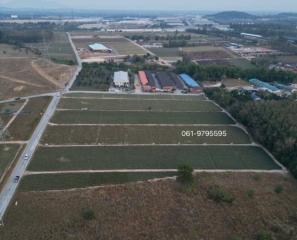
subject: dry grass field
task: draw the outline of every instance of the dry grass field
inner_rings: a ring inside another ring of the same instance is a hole
[[[55,91],[62,88],[66,82],[68,82],[73,74],[74,70],[74,67],[63,65],[55,64],[46,60],[33,58],[10,58],[4,59],[0,58],[0,83],[1,87],[0,92],[0,99],[12,98],[19,96],[24,96],[38,94],[48,92]]]
[[[12,204],[4,221],[5,227],[0,228],[0,239],[11,240],[37,239],[50,240],[76,240],[81,239],[96,240],[100,239],[109,240],[121,239],[138,240],[149,240],[153,239],[164,240],[195,240],[199,239],[210,240],[251,240],[264,239],[295,240],[297,236],[297,203],[296,181],[286,175],[241,173],[208,174],[204,173],[196,175],[194,187],[190,190],[186,190],[172,179],[159,182],[152,182],[136,183],[119,186],[113,186],[80,190],[45,192],[19,192],[15,198],[19,205]],[[234,199],[233,203],[213,201],[209,192],[215,186],[222,194],[230,196]],[[258,238],[262,235],[267,235],[274,238]],[[281,193],[275,189],[282,189]]]
[[[72,39],[75,45],[79,52],[81,59],[97,58],[95,57],[102,58],[111,57],[119,55],[143,55],[147,53],[141,48],[123,37],[117,36],[97,36],[94,34],[87,34],[86,32],[85,36],[81,35],[72,35]],[[93,52],[88,48],[89,44],[100,43],[113,50],[111,53],[107,53]]]
[[[37,97],[39,98],[34,98],[30,99],[26,106],[24,108],[12,123],[8,129],[9,135],[9,140],[14,141],[25,141],[29,139],[35,128],[39,122],[51,99],[51,97]]]

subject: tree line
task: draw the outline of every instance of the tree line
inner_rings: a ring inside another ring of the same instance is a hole
[[[251,100],[249,93],[241,93],[237,91],[228,92],[222,88],[210,89],[206,90],[207,96],[217,102],[226,109],[240,122],[247,127],[255,140],[264,146],[284,165],[290,170],[293,175],[297,178],[297,102],[284,99],[277,100],[259,101],[255,102]]]
[[[297,74],[292,72],[280,70],[272,69],[268,69],[264,67],[255,66],[250,68],[245,69],[238,67],[234,66],[222,65],[201,65],[185,61],[181,61],[176,64],[176,71],[179,73],[185,72],[192,76],[195,79],[199,81],[219,81],[225,78],[234,78],[238,79],[239,78],[243,79],[248,80],[252,78],[257,78],[263,81],[268,82],[273,82],[275,81],[280,83],[287,84],[297,82]]]

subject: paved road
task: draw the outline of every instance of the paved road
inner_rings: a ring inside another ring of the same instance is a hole
[[[52,116],[59,102],[60,98],[60,93],[57,93],[53,98],[47,110],[44,114],[27,145],[20,157],[20,158],[5,185],[0,194],[0,219],[2,219],[12,199],[21,179],[19,181],[15,181],[15,176],[20,176],[20,179],[24,174],[26,169],[29,164],[32,157],[36,149],[44,131],[46,128],[48,122]],[[26,154],[28,154],[28,159],[24,159]]]
[[[82,64],[77,51],[71,39],[69,33],[68,35],[69,40],[77,59],[78,67],[74,75],[65,88],[65,89],[60,92],[42,94],[33,96],[25,97],[21,99],[26,99],[34,97],[47,96],[53,96],[53,98],[35,130],[32,135],[18,161],[10,176],[4,186],[0,194],[0,220],[2,220],[7,209],[16,191],[21,179],[25,172],[27,167],[29,164],[43,134],[47,126],[59,103],[61,96],[69,91],[73,84],[82,67]],[[16,99],[8,99],[10,100],[0,101],[0,103],[10,102]],[[15,181],[15,176],[19,176],[19,180]],[[25,159],[25,155],[29,155],[27,159]]]

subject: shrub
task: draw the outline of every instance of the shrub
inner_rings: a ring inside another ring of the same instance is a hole
[[[179,182],[186,185],[192,185],[194,180],[193,175],[193,168],[190,166],[186,165],[182,165],[178,167],[177,180]]]
[[[219,186],[215,185],[216,186],[212,186],[207,190],[208,198],[214,200],[216,202],[224,202],[232,204],[235,199],[234,196],[230,193],[226,192],[224,189]]]
[[[256,239],[259,240],[272,240],[272,237],[270,233],[266,231],[261,231],[261,232],[257,234]]]
[[[282,193],[284,189],[283,188],[281,185],[279,185],[274,188],[274,192],[278,194]]]
[[[254,198],[255,191],[252,189],[251,189],[247,191],[247,197],[250,198]]]
[[[94,211],[90,209],[85,209],[82,214],[82,215],[84,219],[89,221],[94,219],[96,218],[95,215]]]

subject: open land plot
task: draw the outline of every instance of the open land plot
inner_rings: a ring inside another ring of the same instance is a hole
[[[55,190],[59,190],[77,188],[82,188],[95,186],[115,184],[122,184],[132,182],[143,181],[151,179],[161,178],[168,177],[176,175],[176,173],[170,172],[148,172],[134,173],[86,173],[52,174],[38,174],[28,175],[24,177],[21,183],[20,190],[23,191],[38,191]]]
[[[29,49],[23,48],[18,47],[13,45],[7,44],[0,44],[0,58],[10,58],[14,57],[18,58],[25,57],[25,58],[30,57],[35,57],[35,54],[30,51]]]
[[[202,144],[206,143],[211,144],[246,144],[251,143],[248,135],[244,131],[237,127],[231,126],[152,126],[147,126],[142,126],[48,126],[42,140],[42,144],[59,145],[86,145],[109,144]],[[202,134],[205,136],[186,136],[186,131],[195,134]],[[208,137],[204,135],[209,135],[211,131],[217,135],[217,136]],[[223,136],[223,131],[226,131],[227,136]],[[218,136],[219,133],[222,136]]]
[[[161,47],[163,48],[148,48],[149,52],[150,51],[159,57],[165,60],[170,61],[177,61],[181,59],[182,59],[182,55],[178,48],[165,48]]]
[[[75,98],[86,98],[107,99],[118,99],[116,98],[123,99],[127,99],[144,100],[148,99],[161,100],[186,100],[191,101],[206,100],[205,96],[203,95],[184,95],[164,94],[120,94],[100,93],[79,93],[75,92],[73,93],[69,93],[64,95],[64,98],[68,97]]]
[[[51,120],[52,123],[61,124],[234,124],[234,122],[228,115],[223,112],[149,112],[123,111],[125,112],[111,111],[86,111],[69,110],[65,111],[57,111]]]
[[[30,99],[26,106],[24,108],[12,123],[8,129],[9,136],[9,140],[16,141],[25,141],[29,139],[40,120],[49,103],[51,99],[51,97],[37,97],[39,98],[34,98]]]
[[[95,56],[101,57],[99,56],[104,57],[120,55],[143,55],[147,53],[142,48],[128,40],[122,37],[100,37],[90,36],[92,37],[84,38],[74,38],[72,39],[76,47],[80,52],[80,57],[84,59],[86,59],[90,57],[97,57]],[[112,53],[107,53],[93,52],[89,50],[89,44],[100,43],[111,49],[112,49]]]
[[[155,99],[147,100],[139,100],[135,101],[134,99],[79,99],[63,98],[59,105],[58,109],[66,109],[79,110],[83,109],[103,111],[107,110],[116,111],[136,110],[139,111],[153,111],[151,112],[159,111],[163,111],[167,112],[174,111],[189,112],[187,111],[208,112],[219,112],[222,110],[213,103],[214,102],[208,101],[193,101],[171,100],[153,100]]]
[[[130,184],[123,186],[112,186],[101,188],[95,188],[80,190],[44,192],[18,192],[14,200],[18,201],[18,206],[11,205],[5,220],[5,227],[0,228],[0,238],[7,240],[34,239],[49,239],[53,240],[70,239],[75,235],[79,239],[85,238],[91,240],[101,238],[106,240],[123,239],[137,240],[142,239],[175,240],[188,239],[186,240],[209,239],[223,240],[230,239],[257,239],[257,234],[264,231],[274,229],[290,229],[289,233],[282,230],[272,232],[274,239],[294,240],[297,234],[296,211],[297,194],[296,189],[296,181],[290,177],[285,175],[244,173],[220,173],[216,174],[202,173],[195,177],[195,184],[190,193],[185,193],[174,180],[169,180],[151,183],[146,182],[139,184]],[[234,197],[234,204],[218,203],[209,199],[207,190],[214,186],[219,186],[223,192]],[[95,217],[92,221],[88,221],[83,218],[83,213],[87,210],[93,212]],[[284,190],[281,194],[276,194],[274,190],[277,186],[282,186]],[[247,197],[252,192],[252,197]]]
[[[246,81],[239,79],[223,79],[222,81],[222,85],[223,83],[227,88],[238,87],[249,87],[253,86]]]
[[[280,168],[262,148],[251,146],[165,146],[159,146],[115,146],[93,147],[40,147],[37,151],[28,169],[31,171],[48,171],[83,170],[105,170],[128,169],[176,169],[179,165],[184,164],[190,165],[195,169],[225,169],[264,170],[274,170]]]
[[[26,45],[30,47],[38,49],[42,53],[43,57],[51,59],[58,61],[56,62],[70,61],[75,64],[76,60],[75,55],[72,48],[68,38],[67,34],[63,32],[54,32],[53,34],[53,38],[47,41],[47,42],[28,44]]]
[[[1,144],[0,147],[0,182],[1,182],[5,174],[5,173],[9,168],[18,154],[18,152],[22,149],[22,145],[8,144],[7,145]]]
[[[1,87],[0,92],[0,99],[4,99],[9,98],[32,95],[54,91],[62,88],[66,82],[67,82],[71,79],[73,72],[73,67],[68,66],[64,65],[55,64],[51,62],[41,59],[33,58],[13,58],[1,59],[0,57],[0,83]]]
[[[10,120],[13,116],[23,105],[25,101],[23,100],[19,100],[21,101],[15,101],[7,103],[4,103],[0,104],[0,123],[4,125],[5,126]]]

